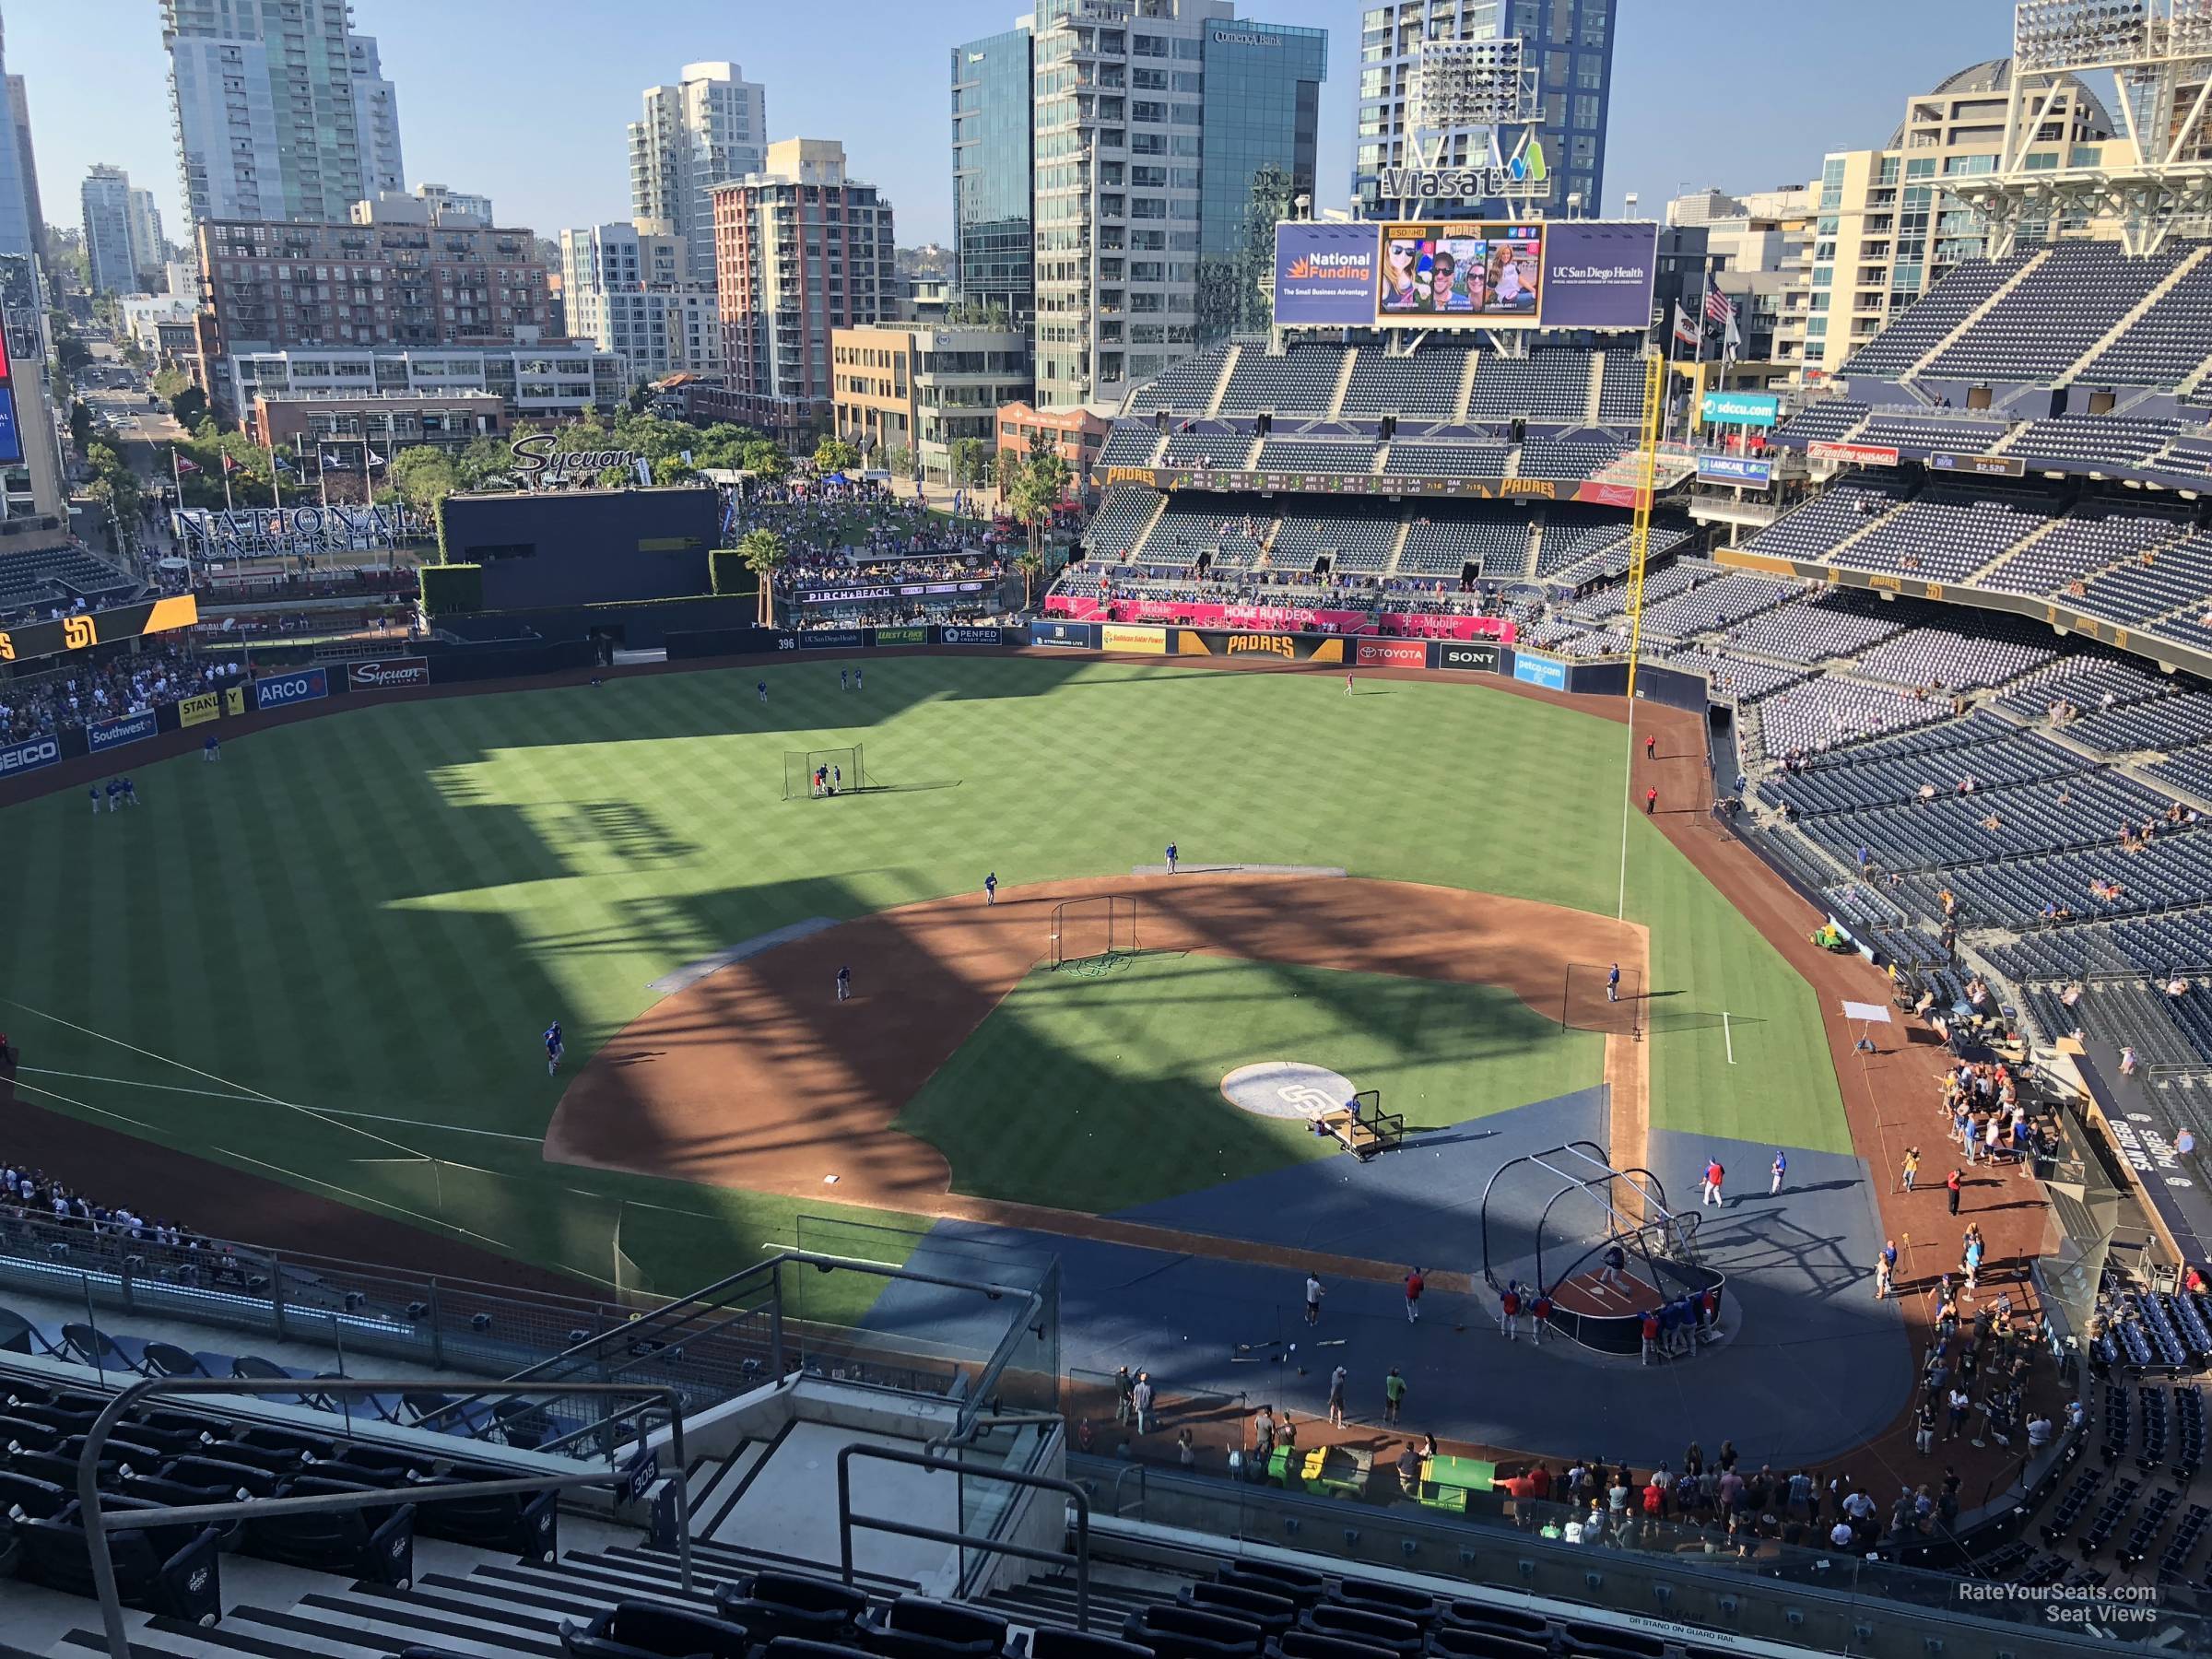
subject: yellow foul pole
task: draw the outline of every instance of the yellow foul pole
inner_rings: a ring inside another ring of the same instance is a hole
[[[1624,771],[1619,882],[1617,918],[1625,920],[1628,836],[1634,759],[1634,701],[1639,662],[1649,537],[1655,488],[1657,452],[1667,394],[1671,392],[1666,358],[1653,350],[1647,355],[1641,441],[1631,529],[1628,606],[1629,649],[1626,696],[1630,699],[1627,722],[1629,750]]]

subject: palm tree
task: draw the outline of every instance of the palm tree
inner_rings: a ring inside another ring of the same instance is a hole
[[[1014,567],[1023,576],[1025,594],[1025,609],[1029,608],[1031,601],[1032,582],[1045,572],[1045,558],[1036,547],[1027,547],[1018,554],[1013,561]]]
[[[774,530],[762,527],[747,532],[736,544],[736,549],[747,568],[758,577],[759,623],[763,628],[773,627],[772,578],[789,560],[789,549],[782,536]]]

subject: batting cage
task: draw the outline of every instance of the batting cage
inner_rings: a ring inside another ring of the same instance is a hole
[[[1642,970],[1638,967],[1602,963],[1571,963],[1564,972],[1559,1018],[1562,1030],[1582,1030],[1640,1037],[1642,1032],[1645,995]]]
[[[1699,1217],[1671,1211],[1660,1181],[1646,1169],[1618,1169],[1595,1142],[1575,1141],[1508,1160],[1492,1174],[1480,1203],[1482,1276],[1495,1292],[1516,1284],[1526,1306],[1538,1292],[1551,1300],[1550,1326],[1583,1346],[1602,1352],[1631,1355],[1640,1352],[1643,1314],[1722,1288],[1725,1277],[1701,1261],[1696,1236]],[[1694,1321],[1680,1327],[1684,1352],[1694,1352],[1701,1332]]]
[[[1050,926],[1050,966],[1082,972],[1105,972],[1138,951],[1138,900],[1133,895],[1112,894],[1059,901],[1053,909]]]
[[[865,772],[863,747],[858,745],[841,747],[783,752],[783,800],[830,798],[865,790],[868,785]]]

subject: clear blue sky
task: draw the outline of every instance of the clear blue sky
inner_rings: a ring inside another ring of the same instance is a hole
[[[561,227],[628,218],[625,131],[645,86],[674,78],[682,63],[731,58],[768,88],[771,135],[841,138],[856,175],[880,185],[896,206],[901,244],[950,237],[947,50],[954,42],[1006,29],[1023,8],[1018,0],[849,0],[845,6],[695,0],[356,0],[357,28],[378,38],[386,72],[396,81],[409,185],[431,180],[492,194],[500,220],[552,235]],[[1649,216],[1683,183],[1748,191],[1812,178],[1825,151],[1882,143],[1911,96],[1951,70],[2009,50],[2009,0],[1621,0],[1605,206],[1615,213],[1631,189]],[[1,0],[8,70],[28,76],[40,182],[49,220],[78,224],[78,186],[89,164],[112,161],[158,195],[172,239],[182,224],[156,0]],[[1332,63],[1322,106],[1320,203],[1340,206],[1348,188],[1360,0],[1241,0],[1239,11],[1264,20],[1329,28]]]

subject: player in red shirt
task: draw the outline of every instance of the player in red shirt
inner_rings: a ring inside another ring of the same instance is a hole
[[[1517,1324],[1523,1303],[1516,1282],[1509,1281],[1501,1295],[1500,1303],[1500,1316],[1501,1329],[1510,1340],[1517,1340]]]
[[[1425,1278],[1421,1268],[1415,1266],[1410,1268],[1405,1277],[1405,1301],[1408,1323],[1418,1323],[1419,1316],[1419,1300],[1425,1288]]]

